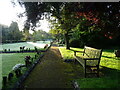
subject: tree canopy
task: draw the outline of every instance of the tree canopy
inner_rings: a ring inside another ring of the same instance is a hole
[[[50,39],[52,39],[52,36],[48,33],[42,30],[37,30],[39,31],[34,31],[34,34],[33,32],[32,37],[33,41],[44,41]]]
[[[120,12],[120,9],[119,11],[120,6],[118,2],[96,2],[22,2],[22,5],[24,5],[26,10],[27,20],[25,26],[25,28],[29,29],[31,26],[33,30],[34,30],[36,26],[36,23],[40,21],[39,20],[43,19],[44,17],[50,20],[51,20],[51,22],[55,21],[53,25],[52,31],[53,30],[58,30],[57,34],[58,33],[59,33],[63,35],[66,42],[66,48],[69,49],[69,40],[73,37],[77,37],[74,39],[79,39],[84,46],[87,43],[93,42],[97,41],[95,39],[96,37],[102,40],[116,39],[116,38],[120,37],[120,29],[119,31],[120,23],[119,24],[120,16],[119,14]],[[55,18],[55,20],[52,20],[51,16]],[[100,38],[105,38],[103,39]]]
[[[2,38],[1,36],[3,44],[5,42],[7,42],[12,41],[10,42],[15,41],[15,42],[21,40],[23,36],[21,31],[19,31],[19,28],[17,22],[12,22],[10,26],[9,27],[5,25],[0,24],[1,29],[0,30],[2,33]]]

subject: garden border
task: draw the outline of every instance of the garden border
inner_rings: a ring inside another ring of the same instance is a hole
[[[41,55],[39,55],[39,56],[35,61],[28,69],[28,70],[24,72],[22,76],[19,77],[17,81],[16,81],[11,89],[12,90],[16,90],[16,89],[21,87],[21,85],[23,82],[27,77],[30,73],[35,67],[37,64],[42,58],[45,54],[45,53]],[[51,42],[49,46],[44,50],[40,50],[40,52],[44,52],[48,51],[48,50],[51,46],[53,42]],[[15,52],[19,53],[23,53],[19,51],[15,51],[9,52],[11,51],[7,52],[8,53],[17,53]],[[25,53],[28,52],[37,52],[34,50],[32,51],[25,51]],[[0,52],[1,54],[1,50]],[[5,51],[4,53],[6,53]],[[2,87],[3,89],[3,86]],[[7,88],[6,87],[6,89],[7,89]]]
[[[44,54],[40,56],[32,65],[29,69],[30,70],[27,70],[20,78],[19,76],[19,80],[15,83],[13,88],[12,89],[12,90],[16,90],[16,88],[21,88],[21,85],[24,80],[25,82],[25,80],[27,77],[27,75],[28,77],[31,72],[35,67],[40,60],[41,58],[42,60],[42,57],[46,54]],[[52,45],[52,42],[50,45],[44,52],[48,51],[49,49]]]
[[[22,51],[24,52],[18,51],[10,51],[4,52],[6,51],[0,51],[0,55],[2,53],[22,53],[33,52],[37,52],[34,50],[30,50],[32,51]],[[45,52],[47,50],[40,50],[41,52]]]

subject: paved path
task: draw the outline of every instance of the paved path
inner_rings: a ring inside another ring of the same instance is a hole
[[[33,70],[27,78],[23,84],[24,87],[29,88],[73,88],[71,84],[73,83],[71,81],[74,79],[72,78],[76,78],[76,73],[73,71],[75,71],[73,67],[73,66],[68,63],[63,62],[61,55],[58,48],[56,47],[51,47],[45,54],[45,55]]]

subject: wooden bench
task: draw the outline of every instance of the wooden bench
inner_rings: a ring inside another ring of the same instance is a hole
[[[86,74],[97,74],[98,78],[99,76],[99,65],[102,53],[102,49],[97,49],[86,46],[85,45],[84,50],[83,52],[81,51],[74,51],[75,62],[76,60],[83,66],[84,70],[85,76],[86,78]],[[88,68],[96,68],[97,69],[97,73],[93,72],[95,73],[91,72],[93,73],[87,73],[86,70]],[[83,54],[80,56],[77,55],[77,52],[82,52]]]

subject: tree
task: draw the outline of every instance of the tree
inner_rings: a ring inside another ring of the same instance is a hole
[[[39,31],[34,31],[34,33],[32,35],[33,40],[36,41],[43,41],[48,39],[52,39],[52,38],[50,34],[42,30],[37,30]]]
[[[21,40],[21,39],[23,35],[21,34],[23,33],[19,31],[19,28],[17,22],[12,22],[9,28],[9,40],[15,40],[16,41]]]
[[[57,31],[55,33],[57,32],[57,35],[61,36],[62,34],[64,37],[64,38],[66,45],[66,49],[70,49],[69,41],[70,39],[70,35],[72,31],[72,27],[73,29],[76,25],[76,23],[78,23],[76,20],[75,16],[74,18],[75,14],[73,11],[71,13],[72,8],[74,8],[74,4],[70,3],[64,3],[61,8],[62,8],[59,13],[59,15],[57,11],[56,13],[57,13],[56,15],[54,11],[54,14],[51,16],[54,16],[55,20],[50,20],[54,23],[51,24],[53,24],[52,28],[52,32],[53,30]]]
[[[78,20],[79,18],[83,18],[83,17],[85,18],[87,23],[89,27],[88,26],[88,31],[90,31],[89,35],[87,35],[88,37],[87,41],[88,40],[91,38],[92,39],[88,42],[96,42],[97,46],[98,45],[100,44],[96,41],[102,42],[105,41],[107,45],[108,42],[108,45],[114,45],[111,43],[118,43],[118,39],[116,38],[120,37],[119,25],[119,21],[120,17],[118,16],[119,12],[120,4],[116,2],[112,3],[106,2],[108,3],[83,3],[83,6],[84,8],[76,13],[77,15]],[[101,41],[99,40],[100,38],[101,40]],[[90,34],[90,38],[89,36]],[[85,26],[86,28],[86,25]],[[104,45],[105,47],[105,44]]]
[[[2,37],[2,41],[3,43],[11,41],[11,42],[14,41],[16,42],[17,41],[21,40],[23,36],[21,30],[20,32],[18,26],[17,22],[12,22],[10,26],[10,27],[4,25],[0,25],[1,29],[0,30],[2,34],[1,39]]]
[[[0,24],[0,29],[1,35],[0,36],[2,37],[0,37],[3,43],[4,42],[7,40],[8,40],[8,35],[9,37],[8,33],[9,29],[8,31],[9,27],[8,26]]]
[[[32,36],[29,32],[29,30],[25,28],[24,28],[23,32],[24,38],[23,39],[24,41],[28,41],[31,40]]]
[[[119,3],[111,3],[105,2],[107,3],[103,3],[83,2],[85,3],[77,2],[70,3],[68,2],[64,2],[60,3],[58,2],[54,3],[38,2],[23,2],[23,6],[24,4],[26,9],[26,14],[28,18],[26,23],[25,27],[28,28],[31,26],[33,30],[35,27],[37,22],[44,16],[48,17],[52,16],[56,18],[57,20],[58,25],[59,29],[63,30],[65,38],[66,44],[66,48],[69,49],[69,35],[75,30],[73,30],[74,28],[79,26],[79,22],[80,20],[81,22],[84,20],[81,20],[81,16],[85,18],[86,19],[86,23],[85,25],[81,23],[83,27],[85,27],[87,23],[87,30],[83,29],[82,29],[78,31],[81,32],[82,34],[82,32],[88,36],[94,34],[93,32],[101,30],[101,34],[102,32],[104,36],[105,34],[105,32],[110,39],[111,37],[111,35],[117,37],[119,36],[119,29],[118,31],[119,25],[119,7],[120,7]],[[111,28],[108,28],[112,26],[115,25],[115,26],[116,27],[112,28],[116,30],[112,30]],[[52,29],[55,30],[57,29]],[[80,36],[83,37],[85,36]],[[84,42],[86,42],[85,40]],[[87,33],[88,32],[90,33]]]
[[[66,31],[64,34],[65,36],[66,45],[67,47],[65,48],[69,49],[69,38],[68,34],[70,30],[70,27],[66,27],[66,26],[70,26],[70,23],[66,22],[65,22],[68,18],[69,20],[71,19],[66,17],[70,16],[68,14],[70,13],[66,12],[68,13],[65,12],[69,9],[67,9],[67,4],[65,3],[59,3],[57,2],[53,3],[37,2],[32,3],[28,2],[24,2],[23,4],[25,5],[27,16],[28,17],[27,21],[25,25],[25,28],[29,29],[30,27],[31,26],[34,31],[35,26],[36,28],[36,24],[42,17],[42,15],[47,16],[53,16],[59,20],[57,21],[59,21],[62,28],[62,29]],[[62,13],[61,15],[61,12],[60,12],[63,7],[64,9],[62,10],[64,15],[61,17]]]

